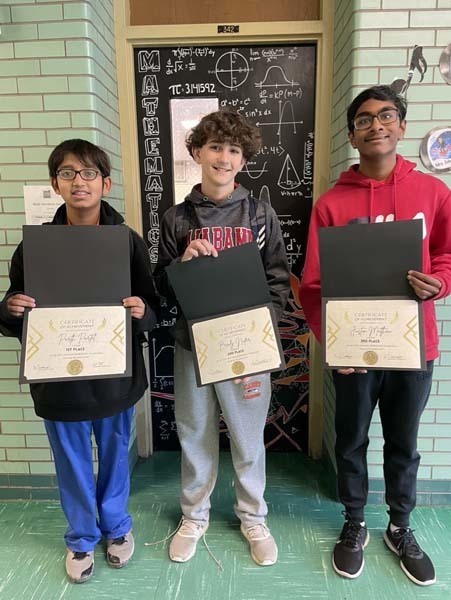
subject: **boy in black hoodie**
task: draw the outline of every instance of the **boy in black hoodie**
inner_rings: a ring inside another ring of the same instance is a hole
[[[43,417],[54,459],[62,507],[68,522],[65,538],[66,548],[66,572],[71,582],[82,583],[92,576],[94,565],[94,547],[104,536],[107,546],[106,558],[110,566],[117,568],[124,566],[132,556],[134,548],[131,517],[127,512],[129,489],[128,451],[133,406],[141,397],[148,385],[138,335],[153,328],[156,319],[154,310],[159,304],[151,273],[148,251],[141,236],[129,229],[130,263],[132,297],[123,299],[123,305],[131,309],[133,334],[132,339],[133,376],[128,378],[114,378],[29,384],[37,415]],[[52,187],[65,201],[55,214],[52,224],[65,225],[115,225],[123,223],[123,217],[101,198],[111,190],[110,160],[102,149],[85,140],[71,139],[61,143],[51,153],[48,164]],[[12,258],[10,273],[10,286],[0,306],[0,320],[2,331],[21,338],[24,311],[36,307],[35,300],[24,294],[23,249],[21,242]],[[96,439],[99,460],[97,482],[94,477],[92,459],[91,436],[92,431]]]
[[[252,559],[259,565],[273,565],[277,559],[277,546],[265,523],[267,507],[263,497],[265,485],[265,450],[263,434],[271,395],[270,375],[266,373],[235,383],[231,381],[197,387],[192,354],[185,320],[182,314],[175,327],[174,336],[176,340],[174,373],[176,422],[182,450],[182,492],[181,496],[182,522],[170,545],[169,556],[175,562],[185,562],[194,555],[197,542],[207,530],[209,521],[210,497],[216,481],[219,456],[219,416],[221,412],[228,427],[235,475],[236,513],[241,522],[241,532],[249,542]],[[256,240],[259,247],[277,317],[281,316],[289,291],[289,274],[283,239],[276,214],[269,204],[255,201],[244,187],[235,183],[235,177],[245,164],[260,148],[261,140],[258,130],[245,121],[241,115],[226,111],[219,111],[205,116],[189,135],[186,147],[202,170],[202,182],[194,188],[183,204],[169,209],[162,218],[158,265],[155,274],[161,292],[168,297],[171,293],[164,268],[174,261],[188,261],[204,255],[217,256],[221,250]],[[238,294],[239,290],[231,289],[229,294]]]

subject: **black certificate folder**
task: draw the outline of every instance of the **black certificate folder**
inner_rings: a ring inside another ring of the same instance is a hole
[[[188,324],[193,353],[197,382],[199,386],[285,368],[284,360],[269,290],[258,247],[254,242],[221,251],[217,258],[203,257],[184,262],[176,262],[167,268],[168,276]]]
[[[207,317],[246,308],[271,302],[270,293],[257,244],[253,242],[224,250],[215,258],[208,256],[184,262],[176,262],[166,268],[170,282],[185,316],[188,320]]]
[[[381,223],[355,224],[338,227],[327,227],[319,229],[321,286],[322,297],[398,296],[416,297],[406,278],[408,269],[422,271],[422,219]]]
[[[23,242],[25,293],[35,298],[38,306],[79,305],[84,304],[121,303],[122,299],[131,295],[129,236],[128,229],[121,225],[101,226],[29,225],[23,227]]]
[[[357,224],[341,227],[322,228],[319,233],[322,306],[322,347],[325,366],[332,369],[352,367],[370,369],[424,370],[425,366],[422,316],[421,304],[407,280],[407,271],[412,270],[422,271],[422,220],[367,224]]]
[[[23,248],[25,293],[35,298],[36,308],[26,312],[24,320],[20,374],[21,383],[121,377],[130,377],[132,373],[131,338],[131,321],[130,310],[122,307],[122,299],[131,295],[129,231],[125,226],[74,226],[53,225],[49,226],[23,226]]]

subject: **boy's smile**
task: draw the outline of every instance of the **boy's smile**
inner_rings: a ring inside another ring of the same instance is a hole
[[[93,217],[89,220],[97,220],[102,196],[107,194],[111,187],[111,179],[108,177],[103,178],[100,172],[94,180],[84,180],[78,172],[73,180],[69,180],[63,179],[59,176],[52,179],[52,186],[56,193],[62,197],[66,205],[67,215],[70,222],[74,223],[78,221],[78,217],[82,217],[85,222],[87,218]],[[92,169],[99,170],[95,165],[82,163],[75,155],[69,153],[65,155],[63,162],[59,165],[58,170],[65,169],[71,169],[78,171],[85,169]]]
[[[242,149],[239,145],[227,142],[222,142],[215,140],[209,140],[200,148],[194,148],[193,152],[193,156],[196,162],[201,165],[202,171],[202,176],[201,189],[203,194],[216,201],[223,200],[233,192],[235,185],[235,177],[245,164]]]
[[[355,117],[368,116],[373,119],[368,129],[355,129],[349,133],[349,139],[353,147],[359,151],[361,157],[375,157],[391,156],[396,154],[396,148],[398,141],[403,138],[405,129],[405,121],[400,122],[399,118],[389,124],[381,123],[377,116],[387,110],[397,110],[390,101],[382,101],[373,99],[369,99],[360,106]]]

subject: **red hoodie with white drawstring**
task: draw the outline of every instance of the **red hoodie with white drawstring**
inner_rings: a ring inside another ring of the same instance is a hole
[[[386,181],[378,181],[367,177],[358,172],[358,164],[343,172],[333,188],[320,197],[313,208],[310,224],[306,258],[299,292],[307,323],[317,339],[321,342],[321,295],[318,234],[319,227],[341,226],[353,223],[372,223],[399,220],[423,219],[423,259],[422,272],[432,276],[442,282],[440,292],[432,299],[423,302],[423,320],[426,361],[438,357],[438,337],[434,306],[434,300],[447,296],[451,291],[451,192],[441,180],[415,170],[415,164],[398,155],[395,168]]]

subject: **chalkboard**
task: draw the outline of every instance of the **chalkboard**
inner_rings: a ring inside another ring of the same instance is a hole
[[[156,263],[158,255],[159,223],[164,211],[182,198],[174,198],[173,163],[170,106],[173,99],[216,98],[219,107],[239,112],[260,128],[263,139],[262,149],[254,159],[249,161],[237,178],[259,201],[270,202],[279,217],[292,273],[292,291],[280,330],[288,370],[273,376],[273,394],[265,434],[266,447],[275,450],[306,450],[308,442],[308,393],[307,328],[297,294],[299,276],[303,265],[309,219],[312,206],[316,45],[312,43],[299,45],[203,46],[140,48],[134,49],[137,125],[139,148],[141,195],[144,237],[147,242],[152,263]],[[151,386],[155,450],[176,448],[178,444],[173,409],[173,342],[167,331],[176,318],[176,307],[169,306],[162,320],[151,335],[150,346]],[[226,436],[226,427],[222,422],[223,440]]]

